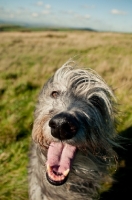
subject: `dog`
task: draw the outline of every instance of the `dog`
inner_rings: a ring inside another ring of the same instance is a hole
[[[39,95],[34,114],[34,121],[32,133],[32,138],[33,142],[31,147],[30,156],[30,162],[28,171],[29,183],[29,196],[30,200],[90,200],[99,199],[99,192],[105,176],[108,176],[112,163],[115,161],[117,156],[114,150],[114,147],[118,146],[117,142],[116,123],[117,125],[116,114],[116,99],[113,91],[99,75],[93,69],[82,69],[77,66],[75,60],[69,60],[60,68],[54,74],[43,87]]]

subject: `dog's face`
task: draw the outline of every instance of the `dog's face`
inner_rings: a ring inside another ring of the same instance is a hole
[[[71,65],[72,63],[68,62],[58,70],[55,74],[44,86],[39,96],[38,103],[36,107],[34,125],[32,135],[33,139],[40,147],[47,160],[46,163],[46,175],[49,182],[54,185],[60,185],[67,181],[69,173],[74,169],[76,163],[80,167],[80,171],[86,170],[86,167],[90,169],[90,165],[92,165],[91,169],[98,170],[94,163],[94,159],[104,161],[108,157],[112,155],[112,147],[114,144],[115,124],[114,114],[114,96],[111,90],[103,80],[101,77],[91,70],[74,69]]]

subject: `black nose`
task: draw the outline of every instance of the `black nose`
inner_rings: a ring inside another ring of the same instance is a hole
[[[77,132],[78,128],[78,122],[76,118],[70,114],[68,113],[63,112],[61,113],[60,113],[56,115],[49,121],[49,125],[51,128],[51,132],[52,136],[57,138],[61,140],[71,139]]]

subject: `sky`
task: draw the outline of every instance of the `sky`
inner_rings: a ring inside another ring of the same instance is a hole
[[[98,31],[105,31],[128,32],[132,32],[132,0],[0,0],[0,23],[5,22],[11,23],[14,22],[21,25],[30,25],[62,27],[85,28],[89,28],[94,29]]]

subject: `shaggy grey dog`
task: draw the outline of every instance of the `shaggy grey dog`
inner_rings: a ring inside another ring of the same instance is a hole
[[[32,134],[33,142],[30,155],[29,176],[29,195],[31,200],[88,200],[99,199],[98,192],[105,176],[108,175],[109,167],[116,156],[113,147],[117,146],[116,139],[115,124],[116,126],[115,115],[115,98],[113,92],[107,85],[104,80],[91,69],[86,70],[75,68],[75,62],[71,60],[64,64],[61,68],[57,70],[53,77],[45,84],[40,93],[36,107],[35,113],[35,117]]]

